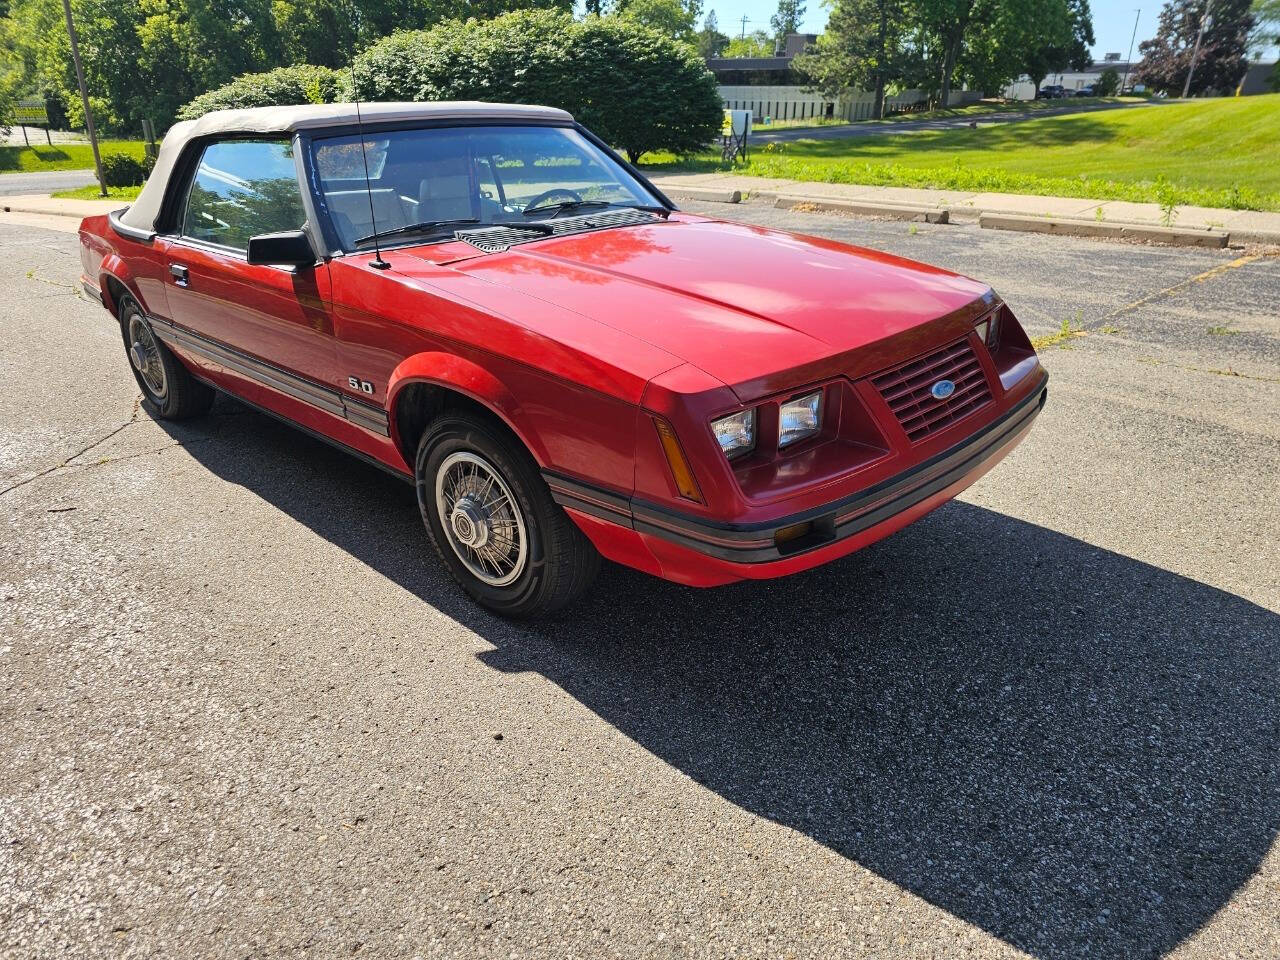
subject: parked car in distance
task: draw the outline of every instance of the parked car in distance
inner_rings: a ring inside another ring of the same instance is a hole
[[[680,212],[660,191],[564,111],[541,107],[468,103],[279,106],[216,112],[171,128],[146,186],[132,206],[81,224],[82,284],[114,317],[147,411],[163,419],[207,413],[217,388],[413,483],[424,525],[444,565],[476,601],[505,616],[528,617],[560,608],[587,589],[602,557],[684,584],[706,586],[782,576],[842,557],[913,522],[974,482],[1024,438],[1047,396],[1047,376],[1012,310],[984,283],[873,250]]]
[[[1093,85],[1086,85],[1073,92],[1073,96],[1078,97],[1093,97],[1095,94]]]
[[[1069,96],[1067,90],[1061,85],[1047,85],[1040,88],[1037,92],[1036,99],[1057,99]]]

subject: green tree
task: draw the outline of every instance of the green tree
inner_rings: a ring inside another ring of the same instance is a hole
[[[775,41],[764,30],[757,30],[743,36],[731,38],[724,51],[723,56],[734,58],[755,58],[774,57],[776,50]]]
[[[833,99],[848,90],[865,89],[874,92],[873,118],[883,118],[886,88],[900,80],[906,65],[903,47],[904,5],[902,0],[836,0],[825,31],[813,49],[796,57],[792,65],[816,90]]]
[[[672,38],[691,43],[695,42],[695,29],[702,5],[700,0],[626,0],[615,8],[614,15],[656,30]]]
[[[1090,50],[1095,41],[1091,13],[1088,0],[1069,0],[1067,7],[1068,22],[1064,25],[1059,17],[1039,20],[1040,28],[1035,42],[1028,45],[1022,69],[1038,90],[1047,74],[1060,72],[1068,68],[1079,71],[1088,67],[1092,62]]]
[[[137,64],[152,92],[154,107],[170,118],[182,103],[243,73],[265,70],[282,62],[283,48],[272,17],[271,0],[139,0],[138,5],[145,19],[136,31],[142,50]]]
[[[805,4],[797,0],[779,0],[776,13],[771,17],[770,22],[774,35],[780,45],[787,34],[799,32],[806,8]]]
[[[1073,54],[1073,17],[1069,0],[994,0],[979,7],[979,14],[968,34],[956,67],[956,75],[972,89],[996,92],[1027,70],[1027,50],[1057,50],[1061,62],[1069,63]],[[1087,47],[1080,47],[1077,54],[1083,59],[1082,67],[1090,62]],[[1092,24],[1085,12],[1084,27],[1092,38]]]
[[[80,38],[85,77],[96,119],[104,132],[137,132],[146,116],[162,129],[170,123],[179,106],[246,73],[259,73],[292,63],[344,67],[354,52],[400,29],[425,27],[456,16],[457,5],[445,0],[71,0]],[[0,0],[0,21],[6,41],[0,83],[26,93],[48,92],[75,126],[84,121],[60,0]],[[512,10],[532,7],[571,11],[573,0],[469,0],[466,9],[472,16],[489,17]]]
[[[697,46],[700,55],[705,58],[719,57],[730,42],[730,38],[719,31],[716,13],[714,9],[709,11],[703,25],[697,36]]]
[[[1256,50],[1280,44],[1280,0],[1254,0],[1251,11],[1255,21],[1254,29],[1250,39],[1250,47]]]
[[[179,120],[195,119],[214,110],[277,105],[338,102],[351,96],[346,71],[302,64],[260,73],[245,74],[227,84],[198,96],[176,112]]]
[[[1104,97],[1114,96],[1119,90],[1121,79],[1119,72],[1113,67],[1108,67],[1102,71],[1098,80],[1093,84],[1095,96]]]
[[[645,152],[666,149],[683,155],[701,149],[714,138],[723,114],[714,79],[693,47],[621,16],[590,16],[576,23],[569,14],[526,10],[487,21],[449,22],[425,31],[395,33],[374,45],[355,60],[356,91],[366,100],[418,100],[473,99],[545,104],[564,108],[635,161]]]

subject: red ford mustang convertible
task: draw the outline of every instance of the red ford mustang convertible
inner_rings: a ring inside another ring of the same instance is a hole
[[[636,170],[562,110],[477,103],[435,103],[277,107],[213,113],[170,130],[146,187],[132,207],[81,224],[83,287],[118,319],[128,357],[150,413],[167,419],[201,415],[220,389],[415,483],[424,523],[445,565],[477,601],[506,616],[530,616],[562,607],[589,586],[601,556],[680,583],[702,586],[789,574],[841,557],[910,523],[974,482],[1022,439],[1045,400],[1047,377],[1018,321],[988,286],[936,268],[837,243],[682,213]]]

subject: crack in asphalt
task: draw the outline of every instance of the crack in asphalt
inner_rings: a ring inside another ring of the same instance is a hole
[[[4,496],[9,493],[68,466],[75,460],[114,437],[128,427],[138,422],[140,410],[140,397],[134,399],[131,415],[129,419],[58,463],[0,490],[0,496]]]
[[[140,405],[141,397],[134,399],[133,411],[131,418],[57,464],[51,466],[0,490],[0,497],[61,470],[88,469],[151,456],[175,449],[218,441],[222,422],[247,415],[249,411],[239,412],[235,411],[219,413],[208,418],[218,426],[215,435],[198,437],[187,440],[180,440],[149,450],[95,460],[87,463],[76,463],[77,460],[129,427],[139,422]]]
[[[1161,366],[1170,366],[1178,369],[1263,382],[1280,383],[1280,378],[1263,376],[1235,371],[1229,367],[1224,369],[1202,367],[1149,357],[1139,357],[1136,361],[1150,365]]]

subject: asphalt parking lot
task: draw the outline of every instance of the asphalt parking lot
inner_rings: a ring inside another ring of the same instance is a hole
[[[1280,259],[1239,251],[1194,251],[691,203],[689,208],[822,234],[937,263],[991,281],[1037,337],[1070,325],[1086,333],[1044,350],[1051,397],[1029,440],[957,501],[863,553],[788,580],[695,592],[609,566],[586,601],[554,621],[516,627],[463,601],[424,542],[410,488],[226,399],[205,422],[160,426],[141,412],[118,334],[100,308],[77,297],[74,235],[1,226],[0,483],[0,770],[0,953],[7,957],[751,957],[918,956],[1277,957],[1280,940]]]

